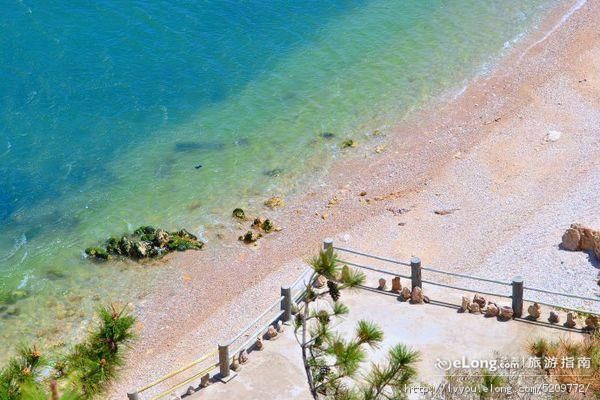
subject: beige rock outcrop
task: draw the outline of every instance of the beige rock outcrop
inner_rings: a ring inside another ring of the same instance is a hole
[[[562,247],[567,250],[574,251],[592,251],[598,260],[600,260],[600,232],[576,223],[570,226],[565,232],[562,237]]]

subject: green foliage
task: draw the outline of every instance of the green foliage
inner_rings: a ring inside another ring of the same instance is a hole
[[[348,400],[380,399],[383,393],[390,399],[399,399],[405,397],[402,389],[417,375],[413,366],[418,360],[418,353],[402,345],[398,345],[389,350],[386,362],[380,365],[372,365],[370,372],[365,375],[361,371],[367,358],[367,348],[377,349],[383,341],[384,333],[374,322],[359,320],[352,338],[346,338],[332,331],[330,326],[336,319],[349,313],[349,308],[339,301],[342,289],[355,288],[365,283],[365,275],[361,272],[341,264],[333,249],[321,250],[310,262],[314,272],[310,282],[307,286],[301,309],[303,313],[297,313],[295,323],[297,332],[302,328],[302,339],[301,344],[310,388],[314,398],[321,396],[327,399]],[[312,284],[320,274],[327,279],[327,289],[315,289]]]
[[[10,359],[7,365],[0,373],[0,400],[16,400],[22,398],[21,390],[23,386],[37,387],[41,369],[47,364],[40,351],[35,347],[21,346],[18,350],[17,356]]]
[[[103,308],[99,310],[100,323],[97,329],[91,333],[86,341],[76,346],[67,358],[66,374],[73,385],[80,388],[84,399],[90,398],[103,390],[111,379],[116,376],[117,369],[123,362],[123,357],[120,345],[131,341],[133,337],[131,330],[135,322],[135,318],[127,314],[124,308],[117,310],[113,305],[109,308]]]
[[[99,323],[96,329],[92,331],[84,342],[75,346],[71,353],[58,359],[54,363],[54,373],[47,376],[42,376],[42,369],[49,364],[36,347],[21,347],[17,353],[0,372],[0,400],[39,400],[43,399],[62,400],[89,399],[103,391],[111,379],[115,377],[118,371],[117,367],[123,363],[123,346],[133,339],[132,329],[136,319],[127,313],[125,308],[118,310],[112,305],[108,308],[102,308],[98,311]],[[67,389],[59,398],[57,384],[53,379],[59,380]]]

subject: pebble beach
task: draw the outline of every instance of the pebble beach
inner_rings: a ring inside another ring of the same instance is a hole
[[[305,260],[317,252],[324,238],[330,237],[341,246],[403,260],[417,255],[426,264],[450,271],[506,280],[520,274],[528,285],[595,298],[600,297],[600,261],[585,252],[568,252],[560,249],[561,235],[574,221],[600,230],[600,34],[600,1],[568,2],[557,6],[536,30],[498,62],[491,71],[477,77],[458,93],[448,93],[431,101],[426,107],[403,117],[385,135],[371,132],[366,140],[357,140],[357,147],[344,149],[328,170],[304,191],[286,199],[284,207],[246,209],[248,215],[271,217],[282,229],[258,240],[257,245],[246,245],[236,239],[248,229],[234,223],[206,232],[209,243],[220,243],[200,251],[169,256],[159,289],[131,301],[139,320],[135,350],[130,352],[122,379],[109,392],[109,399],[122,399],[125,393],[186,364],[237,332],[279,296],[279,286],[293,282],[306,266]],[[573,307],[585,306],[598,313],[598,304],[583,304],[573,299],[546,298]]]

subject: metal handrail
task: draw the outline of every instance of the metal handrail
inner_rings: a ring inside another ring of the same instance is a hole
[[[277,305],[281,305],[281,301],[285,298],[281,296],[277,299],[278,300],[274,302],[262,313],[250,323],[232,339],[224,345],[226,346],[230,346],[232,344],[237,340],[245,333],[253,327],[260,320]]]
[[[425,280],[422,279],[421,282],[433,285],[445,287],[460,290],[462,290],[474,293],[480,294],[484,294],[492,296],[507,298],[512,298],[512,296],[478,290],[475,290],[467,288],[456,286]]]
[[[342,251],[358,255],[366,256],[367,257],[397,264],[406,266],[410,266],[410,263],[405,262],[397,260],[390,259],[372,255],[352,250],[334,246],[333,248],[336,250]]]
[[[472,276],[463,274],[439,270],[429,267],[421,267],[422,270],[437,273],[464,278],[469,279],[488,282],[501,285],[512,286],[510,282],[495,280],[476,276]]]
[[[573,298],[591,301],[596,302],[600,302],[600,299],[597,299],[591,298],[575,295],[563,293],[536,288],[525,286],[524,285],[524,289],[550,294],[563,296]]]
[[[178,384],[177,385],[166,390],[157,395],[153,396],[150,400],[157,400],[162,398],[168,395],[173,391],[178,389],[195,380],[201,377],[215,368],[220,364],[218,362],[210,366],[198,373],[184,381]]]
[[[372,267],[354,263],[343,260],[339,260],[343,263],[356,267],[366,269],[373,271],[396,276],[402,277],[407,279],[411,279],[411,277],[406,275],[398,274],[398,273],[385,270]]]
[[[233,359],[237,353],[239,353],[241,350],[246,348],[252,340],[253,340],[270,325],[271,325],[272,321],[278,320],[283,314],[285,312],[282,310],[271,320],[257,328],[253,333],[254,334],[249,335],[249,338],[239,346],[238,347],[234,352],[232,352],[233,356],[229,357]]]
[[[549,303],[541,302],[541,301],[524,298],[523,301],[526,301],[531,303],[535,303],[552,307],[580,313],[591,314],[595,315],[600,316],[600,313],[584,310],[566,307],[564,306]]]
[[[138,393],[141,393],[165,381],[170,378],[183,372],[204,361],[210,357],[216,355],[217,351],[215,350],[184,366],[179,369],[168,374],[147,385],[144,387],[137,390]]]

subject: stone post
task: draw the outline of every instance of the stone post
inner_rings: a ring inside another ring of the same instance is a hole
[[[412,288],[418,287],[422,288],[421,267],[421,262],[420,258],[416,257],[412,257],[410,261],[411,271],[411,276]]]
[[[134,391],[127,394],[128,400],[140,400],[140,397],[137,391]]]
[[[513,313],[514,317],[521,317],[523,312],[523,305],[524,281],[521,276],[515,276],[512,281],[512,303]]]
[[[324,241],[323,245],[323,249],[330,255],[333,255],[333,250],[334,252],[333,245],[333,239],[331,238],[326,238]]]
[[[284,312],[282,316],[282,322],[286,322],[290,321],[292,313],[292,296],[291,287],[287,286],[281,286],[281,296],[283,296],[281,303],[281,308]]]
[[[230,375],[229,364],[229,345],[224,345],[218,344],[219,366],[219,370],[221,379],[226,378]]]

